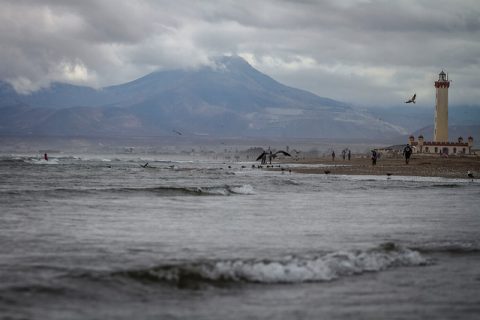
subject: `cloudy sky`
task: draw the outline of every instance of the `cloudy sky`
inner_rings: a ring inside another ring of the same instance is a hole
[[[194,68],[208,62],[210,57],[235,54],[243,57],[256,68],[283,83],[311,91],[319,95],[363,106],[397,105],[416,91],[419,107],[434,105],[434,81],[443,68],[453,81],[450,93],[450,104],[480,105],[480,1],[474,0],[384,0],[206,0],[202,1],[184,0],[84,0],[80,1],[40,0],[0,0],[0,78],[14,84],[17,90],[26,92],[47,86],[53,80],[98,87],[121,83],[132,80],[152,71],[176,68]]]

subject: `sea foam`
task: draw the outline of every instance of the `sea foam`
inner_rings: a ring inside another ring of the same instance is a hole
[[[395,267],[406,266],[417,266],[426,265],[429,261],[418,252],[410,249],[394,247],[384,247],[362,251],[338,251],[316,256],[293,256],[275,260],[245,260],[239,259],[206,261],[169,265],[164,265],[142,270],[132,270],[122,273],[136,279],[171,282],[181,285],[202,282],[209,283],[226,282],[238,283],[236,282],[274,284],[330,281],[341,277],[362,274],[366,272],[376,272]]]

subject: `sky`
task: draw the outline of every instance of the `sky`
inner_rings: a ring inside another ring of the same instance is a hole
[[[445,70],[452,82],[449,99],[451,105],[480,105],[480,0],[318,0],[205,0],[201,1],[185,0],[84,0],[80,1],[38,0],[0,0],[0,79],[11,83],[21,93],[29,93],[57,81],[90,86],[98,88],[131,81],[153,71],[183,68],[195,68],[210,63],[212,57],[227,55],[238,55],[244,58],[254,67],[282,83],[313,92],[318,95],[366,107],[399,105],[416,93],[418,107],[432,107],[435,101],[434,82],[441,70]]]

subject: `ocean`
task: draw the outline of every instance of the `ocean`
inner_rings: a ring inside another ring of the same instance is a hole
[[[291,173],[288,169],[297,164],[283,164],[284,171],[252,168],[253,163],[167,159],[157,155],[52,155],[48,162],[35,155],[2,154],[0,161],[0,319],[480,319],[480,184],[478,180],[413,177],[315,175]]]

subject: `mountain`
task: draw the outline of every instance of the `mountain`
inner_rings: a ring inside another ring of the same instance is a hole
[[[214,59],[212,65],[190,70],[176,70],[155,72],[128,83],[99,89],[56,83],[47,88],[28,95],[17,94],[8,83],[0,83],[0,134],[77,135],[175,135],[174,131],[181,132],[184,136],[193,135],[345,139],[386,139],[409,133],[400,125],[389,123],[367,112],[360,111],[344,103],[315,95],[309,92],[284,85],[255,69],[241,58],[233,56]]]

